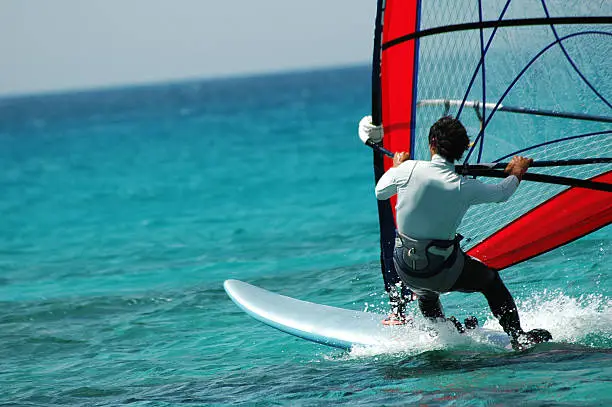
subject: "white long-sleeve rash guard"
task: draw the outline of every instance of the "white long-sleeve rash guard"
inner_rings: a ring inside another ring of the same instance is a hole
[[[512,174],[497,184],[485,184],[475,179],[459,176],[455,171],[453,163],[436,154],[431,161],[421,161],[407,160],[397,167],[391,168],[380,178],[375,190],[377,199],[384,200],[398,194],[396,209],[398,229],[400,233],[415,239],[453,239],[465,213],[471,205],[486,203],[504,202],[514,193],[519,184],[518,178]]]

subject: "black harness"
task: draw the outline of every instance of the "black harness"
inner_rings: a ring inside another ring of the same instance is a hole
[[[419,278],[430,278],[449,268],[455,263],[458,254],[460,250],[460,242],[463,238],[461,234],[456,234],[455,238],[451,240],[441,240],[435,239],[430,241],[424,249],[428,261],[428,265],[432,263],[429,250],[432,246],[441,249],[446,249],[453,247],[451,254],[439,265],[433,269],[426,268],[418,271],[410,267],[404,260],[402,255],[401,257],[402,261],[407,267],[403,267],[403,272],[410,277]],[[403,250],[407,250],[405,247]],[[430,270],[425,271],[426,269]]]

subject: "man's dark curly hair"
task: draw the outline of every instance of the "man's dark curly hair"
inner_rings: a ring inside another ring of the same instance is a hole
[[[429,134],[429,144],[435,147],[437,153],[449,161],[453,162],[460,159],[465,151],[469,148],[469,139],[465,128],[460,121],[450,116],[444,116],[431,126]]]

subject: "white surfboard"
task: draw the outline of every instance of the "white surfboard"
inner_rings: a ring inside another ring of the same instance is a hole
[[[232,300],[249,315],[265,324],[292,335],[311,341],[330,346],[345,349],[349,349],[356,345],[370,346],[387,345],[390,341],[397,340],[398,334],[410,327],[406,326],[385,326],[381,323],[385,316],[381,314],[351,310],[308,302],[271,292],[259,287],[237,280],[225,280],[224,289]],[[467,331],[464,335],[480,342],[485,342],[495,346],[509,347],[509,337],[503,332],[478,327]]]

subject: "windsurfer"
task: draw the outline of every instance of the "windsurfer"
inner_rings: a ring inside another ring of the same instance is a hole
[[[508,176],[498,184],[486,184],[472,178],[462,177],[455,172],[454,164],[468,148],[469,140],[466,130],[459,120],[446,116],[439,120],[430,128],[429,137],[430,161],[409,160],[409,153],[401,152],[395,154],[392,167],[381,177],[376,186],[376,198],[384,201],[397,193],[396,218],[397,236],[394,254],[395,267],[403,283],[416,293],[420,310],[424,316],[433,320],[446,320],[439,298],[440,293],[455,291],[471,293],[480,292],[485,296],[492,312],[504,330],[511,338],[512,346],[517,349],[553,339],[548,331],[541,329],[524,332],[521,326],[518,311],[513,298],[496,271],[464,253],[458,245],[461,238],[456,232],[468,208],[475,204],[504,202],[513,194],[533,160],[518,156],[513,158],[505,169]],[[369,125],[371,135],[375,138],[381,138],[382,128]]]

